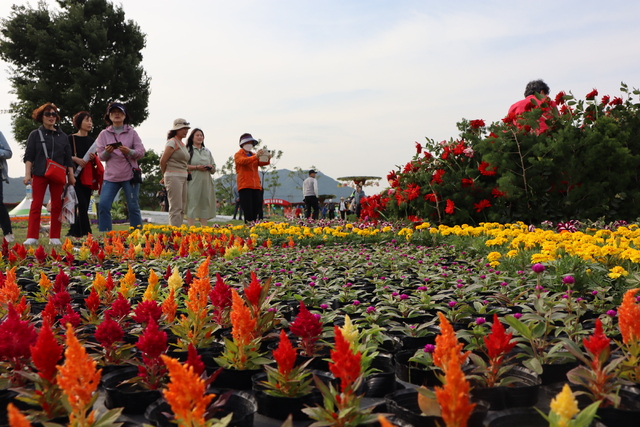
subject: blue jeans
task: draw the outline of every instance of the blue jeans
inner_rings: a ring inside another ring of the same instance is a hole
[[[119,190],[122,188],[125,196],[131,227],[138,228],[142,227],[142,219],[138,200],[140,184],[131,185],[129,181],[115,182],[111,182],[105,180],[102,187],[99,204],[99,232],[112,231],[112,221],[111,210],[113,202]]]

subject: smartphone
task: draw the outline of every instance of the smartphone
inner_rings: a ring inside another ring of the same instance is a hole
[[[114,147],[112,148],[116,149],[121,146],[122,146],[122,143],[120,142],[114,142],[116,143],[106,144],[109,146]]]
[[[212,167],[210,166],[205,166],[205,168],[203,169],[208,170],[212,170]]]

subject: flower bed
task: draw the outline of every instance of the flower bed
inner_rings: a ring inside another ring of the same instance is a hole
[[[626,290],[636,284],[639,229],[634,225],[611,230],[591,229],[557,232],[550,229],[531,229],[523,224],[483,224],[479,227],[384,224],[305,223],[301,222],[186,229],[147,225],[141,231],[111,232],[103,242],[90,237],[76,248],[68,241],[58,250],[3,244],[1,263],[5,273],[0,278],[0,351],[2,389],[11,386],[33,400],[33,390],[49,390],[32,409],[34,419],[42,420],[60,416],[89,417],[90,396],[85,395],[73,409],[46,406],[63,394],[69,399],[80,391],[66,388],[55,368],[60,358],[45,366],[38,364],[37,352],[67,334],[66,348],[80,361],[84,356],[74,339],[103,370],[115,365],[136,366],[138,375],[128,382],[149,390],[169,390],[175,375],[201,375],[206,386],[217,381],[206,376],[220,367],[233,370],[258,370],[279,356],[272,354],[282,330],[287,331],[294,347],[308,356],[333,357],[327,367],[343,382],[326,386],[313,382],[319,391],[335,398],[308,415],[325,420],[343,404],[359,405],[362,382],[375,372],[369,369],[379,353],[398,353],[419,339],[425,340],[413,351],[413,363],[438,373],[428,354],[457,345],[450,341],[442,346],[435,340],[444,319],[451,324],[464,351],[474,351],[467,377],[484,378],[484,369],[492,370],[490,384],[510,384],[504,368],[516,365],[540,375],[559,362],[587,361],[595,340],[609,343],[608,335],[620,349],[604,396],[612,396],[622,383],[617,379],[638,382],[639,314],[635,293]],[[278,387],[277,378],[304,375],[290,365],[282,371],[268,369],[271,387]],[[173,359],[187,360],[188,374],[167,358],[167,351]],[[316,357],[308,367],[324,367]],[[189,417],[183,401],[179,417]],[[191,399],[207,406],[212,399]],[[89,364],[84,375],[96,375]],[[359,413],[356,419],[366,420],[369,414]],[[298,390],[309,388],[308,375],[304,383]],[[614,398],[601,406],[616,405]],[[493,347],[486,353],[487,338]]]

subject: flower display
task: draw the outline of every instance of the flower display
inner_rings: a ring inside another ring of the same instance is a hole
[[[322,322],[307,309],[303,301],[301,301],[298,315],[294,321],[290,325],[290,329],[292,333],[300,338],[300,345],[302,350],[302,354],[310,357],[315,355],[316,351],[316,344],[319,339],[322,332]]]

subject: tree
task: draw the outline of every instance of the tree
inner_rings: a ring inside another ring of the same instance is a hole
[[[157,192],[161,189],[160,181],[162,177],[159,165],[160,156],[154,150],[146,150],[143,158],[138,161],[138,164],[142,172],[143,178],[139,193],[139,202],[141,209],[152,209],[154,210],[159,207],[158,199],[156,197]]]
[[[235,204],[235,199],[233,195],[233,189],[236,184],[235,164],[234,159],[231,155],[220,170],[222,176],[215,181],[216,183],[217,199],[221,201],[226,200],[231,204]]]
[[[279,150],[273,150],[271,160],[269,165],[263,166],[260,167],[261,180],[265,195],[265,198],[274,198],[278,188],[282,185],[279,181],[280,177],[277,170],[277,164],[283,155],[283,151]],[[269,150],[266,145],[261,148],[264,150]],[[266,197],[267,193],[271,197]]]
[[[299,167],[295,167],[294,170],[289,173],[288,176],[291,179],[296,183],[296,188],[301,191],[302,191],[304,181],[309,175],[308,171],[312,169],[317,171],[318,169],[313,165],[305,171]],[[318,180],[322,177],[318,174],[317,178]]]
[[[147,108],[150,89],[150,81],[141,65],[142,57],[141,51],[145,46],[145,35],[136,23],[130,20],[126,21],[123,9],[105,0],[57,0],[60,10],[49,10],[44,2],[39,2],[35,9],[28,5],[13,5],[9,18],[0,20],[0,58],[12,65],[10,80],[18,101],[11,104],[14,136],[21,144],[25,144],[28,136],[35,126],[30,113],[38,106],[46,102],[54,102],[59,108],[62,116],[60,122],[62,130],[68,133],[73,131],[71,119],[76,112],[83,110],[90,112],[94,120],[94,131],[95,135],[105,127],[102,117],[109,102],[117,100],[126,104],[133,126],[142,123],[148,116]]]

